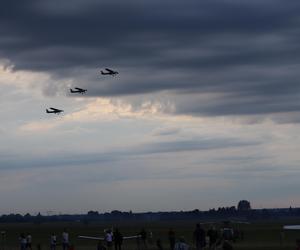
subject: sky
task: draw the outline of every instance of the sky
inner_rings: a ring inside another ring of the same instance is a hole
[[[300,206],[299,188],[300,110],[300,32],[300,1],[220,0],[187,1],[173,0],[127,0],[31,0],[27,1],[3,0],[0,9],[0,192],[1,207],[0,213],[84,213],[90,210],[102,212],[114,210],[141,212],[146,211],[205,210],[222,206],[233,206],[243,199],[249,200],[253,208]],[[100,70],[108,67],[120,72],[116,77],[101,75]],[[51,106],[65,110],[61,115],[48,114],[44,111]],[[76,87],[88,89],[85,95],[70,94],[69,89]]]

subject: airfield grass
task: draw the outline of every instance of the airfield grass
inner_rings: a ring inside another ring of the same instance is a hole
[[[168,232],[169,228],[173,228],[177,238],[184,236],[187,242],[192,246],[192,233],[195,227],[196,221],[176,221],[172,222],[135,222],[103,223],[91,223],[87,225],[80,223],[45,223],[40,225],[27,223],[0,224],[0,231],[6,231],[6,239],[0,239],[0,250],[12,250],[19,249],[19,245],[18,238],[21,233],[31,233],[33,240],[33,250],[37,249],[35,245],[41,244],[43,250],[49,249],[49,241],[51,233],[55,233],[58,237],[58,242],[60,242],[63,229],[67,227],[69,234],[71,243],[74,244],[76,250],[96,250],[97,241],[93,240],[84,240],[76,238],[78,235],[99,236],[103,236],[103,232],[105,228],[118,227],[124,236],[131,235],[135,235],[143,228],[153,233],[153,245],[150,241],[148,248],[149,250],[156,249],[155,243],[157,239],[161,239],[164,249],[169,249],[168,240]],[[258,222],[247,225],[243,224],[237,225],[233,225],[233,228],[239,228],[244,231],[244,240],[240,240],[233,244],[235,250],[292,250],[296,249],[296,239],[300,238],[300,231],[286,231],[281,238],[282,225],[287,224],[300,224],[300,220],[295,221],[267,222]],[[136,240],[128,240],[123,243],[123,250],[137,250]],[[57,250],[61,250],[61,246],[57,246]]]

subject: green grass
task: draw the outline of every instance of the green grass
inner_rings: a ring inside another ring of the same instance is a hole
[[[33,245],[35,250],[38,243],[42,244],[42,249],[49,249],[49,242],[51,233],[56,233],[60,243],[62,231],[66,226],[70,235],[70,240],[75,246],[75,250],[96,250],[96,246],[97,242],[92,240],[81,240],[76,237],[79,235],[103,236],[103,230],[112,226],[118,227],[124,236],[137,234],[143,227],[147,230],[153,233],[153,243],[148,250],[155,249],[155,241],[160,237],[165,249],[169,249],[168,244],[167,231],[172,227],[176,233],[176,237],[184,236],[187,242],[192,244],[192,234],[196,222],[188,221],[189,222],[176,221],[174,222],[123,222],[111,224],[90,223],[88,226],[81,223],[50,223],[37,225],[33,224],[0,224],[0,231],[5,230],[7,235],[4,243],[1,239],[0,248],[6,250],[14,250],[19,248],[18,239],[21,232],[25,233],[30,232],[33,238]],[[299,223],[299,221],[283,221],[281,222],[256,223],[248,225],[233,225],[233,227],[240,227],[244,232],[244,240],[234,243],[234,249],[239,250],[248,250],[252,249],[259,250],[294,250],[296,239],[300,237],[300,231],[290,231],[284,233],[284,238],[281,242],[280,238],[282,225],[292,223]],[[124,241],[124,250],[136,250],[136,240]],[[60,250],[61,246],[56,248]]]

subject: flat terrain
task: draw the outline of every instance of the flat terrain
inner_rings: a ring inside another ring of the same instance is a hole
[[[31,233],[33,240],[33,249],[35,250],[37,244],[41,244],[43,250],[49,249],[49,241],[51,233],[55,233],[58,237],[58,242],[60,242],[63,229],[67,228],[70,235],[70,240],[74,245],[76,250],[96,250],[97,241],[91,240],[84,240],[76,238],[78,235],[103,236],[103,232],[105,228],[118,227],[124,236],[135,235],[143,228],[152,233],[152,245],[150,240],[148,249],[156,249],[155,245],[156,239],[161,239],[164,249],[169,249],[167,235],[169,228],[173,228],[177,237],[184,236],[187,242],[192,245],[192,234],[196,222],[190,221],[185,222],[181,221],[173,222],[122,222],[111,224],[90,223],[88,226],[81,223],[47,223],[38,225],[26,223],[16,224],[0,224],[0,231],[6,231],[6,238],[1,237],[0,248],[6,250],[12,250],[19,249],[18,236],[22,233]],[[287,224],[300,224],[300,221],[290,221],[255,223],[249,225],[243,224],[232,224],[233,228],[238,228],[244,232],[244,239],[234,243],[234,249],[239,250],[248,250],[252,249],[259,250],[294,250],[296,239],[300,237],[300,231],[291,231],[282,233],[282,225]],[[124,241],[123,250],[133,250],[137,249],[136,240]],[[60,245],[56,249],[61,250]]]

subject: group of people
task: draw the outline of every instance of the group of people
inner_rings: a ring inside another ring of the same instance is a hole
[[[196,248],[196,250],[208,249],[213,250],[219,249],[226,250],[233,250],[232,243],[231,245],[230,241],[216,230],[215,227],[211,227],[207,232],[204,229],[200,224],[196,224],[196,228],[193,232],[193,242]],[[187,250],[191,249],[190,245],[186,242],[184,237],[180,237],[176,242],[176,238],[175,233],[173,229],[170,229],[168,233],[169,244],[170,250]],[[157,240],[157,249],[160,250],[164,250],[163,248],[160,240]]]
[[[116,228],[112,233],[112,230],[106,230],[105,234],[104,241],[99,241],[97,246],[97,250],[110,250],[113,248],[113,244],[115,249],[116,250],[122,250],[123,239],[123,235],[122,234],[118,228]],[[138,233],[138,237],[136,238],[138,250],[147,250],[147,233],[144,228]]]
[[[97,250],[111,250],[113,246],[113,242],[115,246],[115,250],[120,250],[122,249],[123,237],[123,236],[117,227],[113,233],[112,230],[106,230],[105,237],[105,244],[106,242],[105,246],[102,241],[99,241],[97,248]]]
[[[24,233],[21,233],[19,238],[20,244],[20,249],[23,250],[27,250],[32,249],[32,237],[30,233],[28,233],[27,232],[26,237]]]
[[[63,250],[72,250],[74,246],[69,243],[69,234],[66,229],[64,229],[62,235],[62,239],[61,243],[62,247]],[[56,246],[58,245],[57,238],[56,234],[54,233],[53,233],[50,238],[50,249],[52,250],[56,250]]]
[[[205,249],[214,250],[218,249],[227,250],[234,250],[230,241],[224,233],[218,231],[213,227],[206,231],[200,224],[196,224],[196,226],[192,236],[194,245],[196,248],[196,250],[201,250]],[[105,233],[104,241],[99,241],[97,246],[97,250],[113,250],[113,246],[115,250],[122,250],[123,238],[122,234],[117,227],[114,231],[110,230],[106,230]],[[168,232],[169,248],[171,250],[187,250],[191,249],[190,245],[186,242],[184,237],[177,238],[174,230],[170,228]],[[62,245],[62,250],[74,250],[74,246],[69,242],[69,235],[66,229],[64,229],[62,234],[61,243],[58,243],[57,236],[53,233],[50,238],[50,250],[55,250],[58,245]],[[152,235],[148,234],[144,228],[136,235],[137,250],[148,250],[148,245],[147,247],[148,242],[152,243]],[[20,242],[20,250],[32,250],[32,237],[29,232],[26,236],[22,233],[19,238]],[[157,239],[156,244],[157,250],[164,250],[164,248],[161,239]],[[42,249],[39,244],[37,246],[38,250]],[[151,236],[148,238],[147,236]]]
[[[73,244],[72,246],[69,242],[69,234],[66,229],[64,229],[62,235],[61,245],[63,250],[73,250]],[[54,233],[52,233],[50,239],[50,249],[52,250],[56,250],[56,246],[60,244],[58,243],[57,239],[57,235]]]
[[[32,250],[32,237],[30,233],[29,232],[26,236],[24,235],[26,234],[22,233],[19,238],[20,246],[20,250]],[[74,246],[69,243],[69,235],[66,229],[65,228],[62,234],[62,240],[61,242],[62,250],[74,250]],[[50,237],[50,249],[52,250],[56,250],[56,246],[59,245],[60,245],[57,241],[57,237],[55,233],[52,233]],[[37,249],[39,250],[41,249],[41,245],[39,244],[37,244]]]

